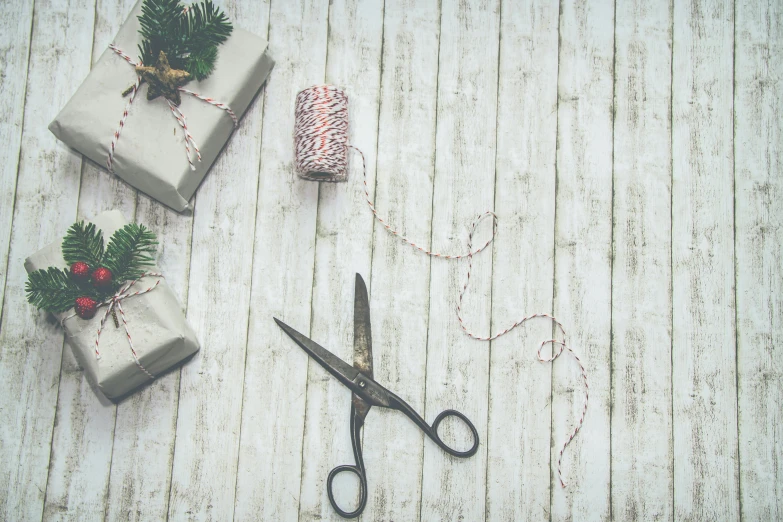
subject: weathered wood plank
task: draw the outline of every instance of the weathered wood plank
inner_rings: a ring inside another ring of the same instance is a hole
[[[14,207],[25,104],[25,95],[27,84],[33,14],[33,2],[15,2],[4,5],[4,16],[0,18],[0,92],[3,103],[0,107],[0,153],[5,160],[0,167],[0,319],[2,316],[9,247]]]
[[[365,200],[361,156],[350,151],[351,174],[348,183],[323,183],[319,188],[318,215],[315,240],[315,258],[312,297],[311,336],[345,361],[353,363],[353,298],[356,273],[362,274],[372,294],[371,273],[373,221]],[[350,119],[350,142],[364,152],[371,198],[374,193],[381,53],[384,5],[382,0],[335,0],[330,4],[327,52],[326,83],[347,87]],[[337,465],[354,463],[350,435],[350,396],[345,387],[318,365],[311,363],[308,369],[300,510],[301,518],[325,520],[342,520],[329,503],[326,488],[326,478],[330,470]],[[358,482],[345,480],[334,481],[335,500],[346,510],[351,511],[358,500]],[[368,482],[384,472],[372,464],[368,469]],[[368,420],[369,425],[379,415],[376,410]],[[374,351],[376,361],[380,360],[379,353]]]
[[[673,180],[672,185],[673,363],[674,517],[679,520],[719,520],[739,517],[734,261],[733,226],[734,219],[732,113],[733,91],[733,3],[729,0],[700,0],[674,3],[672,103]]]
[[[783,400],[783,358],[779,350],[783,344],[783,226],[783,150],[783,6],[778,2],[737,1],[735,8],[735,89],[734,94],[736,251],[737,355],[739,394],[739,468],[741,517],[746,520],[780,520],[783,516],[783,449],[778,433],[783,421],[781,407]]]
[[[494,246],[492,301],[492,331],[503,329],[526,314],[552,311],[552,287],[554,263],[555,173],[557,121],[558,33],[559,5],[554,0],[531,2],[504,1],[501,8],[499,82],[497,133],[498,144],[495,195],[495,208],[499,218],[498,238]],[[540,520],[549,518],[550,498],[551,368],[538,362],[535,352],[540,342],[551,337],[552,325],[549,320],[538,319],[492,342],[490,365],[489,413],[487,435],[487,520]]]
[[[69,346],[63,350],[58,401],[57,420],[52,439],[52,454],[49,471],[44,520],[103,520],[111,466],[116,406],[99,391],[92,387]],[[136,191],[120,180],[83,158],[77,219],[90,219],[105,210],[119,209],[128,220],[133,220],[135,215]],[[96,62],[108,45],[134,4],[136,0],[98,0],[95,9],[95,22],[92,52],[92,64]]]
[[[36,6],[33,23],[16,200],[9,255],[4,309],[0,331],[0,380],[6,387],[0,401],[2,454],[0,469],[0,518],[12,520],[36,520],[42,517],[63,345],[63,333],[55,322],[26,303],[24,288],[26,274],[23,265],[24,258],[46,244],[59,238],[76,217],[81,158],[56,141],[47,129],[48,123],[89,71],[93,31],[94,1],[49,2],[41,0]]]
[[[614,255],[612,282],[612,477],[612,515],[620,520],[671,520],[673,513],[673,475],[671,361],[671,315],[672,311],[671,262],[671,57],[672,24],[670,0],[642,1],[617,3],[615,41],[615,79],[613,243]]]
[[[378,141],[375,205],[397,229],[426,247],[430,240],[435,148],[435,131],[440,11],[437,1],[387,0],[385,4]],[[424,412],[426,351],[429,301],[430,258],[412,249],[375,223],[372,263],[372,281],[370,297],[373,321],[373,345],[375,360],[375,378],[395,392],[419,412]],[[420,512],[423,447],[423,434],[416,426],[401,415],[380,410],[372,413],[364,430],[364,455],[369,467],[369,499],[363,520],[418,520]],[[366,209],[363,219],[371,219]]]
[[[572,486],[565,489],[561,487],[555,470],[552,477],[552,520],[593,520],[610,518],[610,414],[612,215],[612,144],[614,9],[613,0],[598,0],[587,3],[570,3],[561,5],[558,94],[558,138],[555,257],[554,314],[564,323],[570,346],[582,357],[589,376],[590,404],[582,430],[565,452],[562,462],[563,480]],[[578,366],[566,353],[564,358],[553,366],[552,463],[556,467],[559,452],[582,412],[584,393]]]
[[[201,350],[181,371],[176,437],[168,515],[172,519],[196,519],[229,518],[234,510],[234,505],[241,422],[253,254],[257,195],[259,183],[261,124],[264,92],[255,100],[198,191],[198,204],[194,212],[187,309],[189,322],[193,326],[201,345]],[[240,26],[255,31],[269,26],[269,3],[250,0],[228,2],[225,13]]]
[[[486,1],[473,4],[442,1],[433,210],[432,246],[435,250],[465,253],[469,227],[478,214],[494,207],[497,89],[500,4],[496,1]],[[429,423],[444,409],[457,409],[471,419],[478,431],[481,442],[478,453],[467,459],[452,458],[429,440],[425,439],[421,520],[479,520],[485,517],[489,345],[469,338],[461,331],[454,310],[459,288],[464,282],[467,263],[433,259],[431,263],[430,301],[427,351],[425,417]],[[492,252],[490,248],[474,259],[471,285],[462,308],[471,330],[485,333],[490,327]],[[440,428],[443,439],[461,447],[467,446],[468,430],[454,422]],[[490,233],[491,225],[486,222],[478,236],[485,237]]]
[[[117,405],[108,495],[106,502],[106,519],[139,521],[165,518],[169,500],[171,473],[174,452],[181,369],[177,368],[158,378]],[[192,215],[179,214],[142,194],[138,194],[135,219],[157,232],[159,243],[157,265],[166,277],[166,281],[180,300],[183,310],[188,300],[188,285]]]
[[[324,2],[304,0],[296,2],[272,2],[268,38],[277,62],[266,87],[263,132],[261,138],[261,175],[258,191],[251,303],[243,405],[242,430],[236,486],[235,516],[236,520],[296,520],[299,513],[306,382],[308,358],[273,322],[272,317],[277,317],[303,332],[309,331],[318,190],[317,183],[301,181],[294,172],[293,134],[295,97],[298,91],[323,80],[326,58],[328,5]]]

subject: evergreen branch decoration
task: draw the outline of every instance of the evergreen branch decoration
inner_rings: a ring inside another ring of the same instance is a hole
[[[54,266],[30,273],[25,287],[28,301],[35,306],[53,313],[63,312],[75,306],[77,299],[86,297],[98,302],[104,301],[117,292],[125,282],[138,279],[154,266],[154,256],[158,242],[154,233],[142,225],[131,223],[115,231],[105,249],[102,232],[92,223],[77,222],[70,227],[62,243],[63,258],[73,272]],[[87,264],[92,273],[79,278],[73,270],[74,266]]]
[[[186,8],[179,0],[145,0],[142,7],[142,14],[138,17],[141,27],[139,31],[143,42],[139,45],[140,59],[147,67],[157,62],[161,50],[165,53],[171,68],[185,70],[198,80],[203,80],[213,71],[217,56],[217,47],[229,37],[233,29],[232,25],[225,14],[214,5],[211,0],[205,0],[198,4],[195,3]]]
[[[80,296],[94,296],[95,292],[88,288],[84,288],[70,278],[69,274],[65,271],[56,267],[49,267],[48,270],[40,270],[30,273],[26,284],[27,300],[33,305],[53,313],[63,312],[74,306],[74,301]]]
[[[154,259],[150,254],[155,254],[157,243],[155,234],[142,225],[132,223],[117,231],[113,234],[107,247],[103,265],[111,271],[115,279],[120,281],[135,280],[144,273],[144,268],[154,266]]]
[[[99,267],[104,253],[104,248],[102,232],[96,229],[95,225],[90,223],[85,226],[83,221],[74,224],[70,227],[62,243],[62,253],[64,259],[69,265],[79,261],[83,261],[92,267]]]

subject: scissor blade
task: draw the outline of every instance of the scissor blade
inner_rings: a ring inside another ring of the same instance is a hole
[[[328,371],[353,391],[357,387],[352,381],[361,373],[357,369],[351,366],[321,346],[276,318],[274,318],[279,327],[315,360]]]
[[[354,347],[353,366],[367,376],[373,379],[372,342],[369,303],[367,287],[361,275],[357,273],[355,280],[354,323]],[[372,405],[354,392],[352,400],[357,421],[362,422],[369,412]]]
[[[368,294],[367,287],[361,275],[357,273],[355,285],[354,318],[354,353],[353,366],[370,378],[374,378],[373,371],[372,344],[370,314]]]

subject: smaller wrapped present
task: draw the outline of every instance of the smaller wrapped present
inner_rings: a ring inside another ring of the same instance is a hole
[[[77,91],[48,127],[59,139],[138,189],[178,211],[190,209],[189,201],[266,79],[274,63],[264,39],[232,26],[224,14],[208,0],[187,6],[176,0],[139,0],[112,43],[99,59]]]
[[[94,384],[109,398],[120,398],[198,351],[199,344],[185,317],[180,304],[154,265],[154,255],[157,244],[154,234],[142,225],[128,224],[119,211],[101,213],[90,223],[79,222],[71,226],[62,242],[53,243],[27,258],[24,265],[28,273],[27,296],[30,303],[54,314],[66,331],[66,339],[78,361]],[[106,245],[103,238],[111,238]]]

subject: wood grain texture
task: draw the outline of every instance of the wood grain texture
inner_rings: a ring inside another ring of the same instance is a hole
[[[263,91],[252,104],[197,192],[198,204],[194,211],[187,309],[188,318],[202,346],[196,357],[182,368],[180,383],[176,437],[168,515],[172,519],[206,520],[231,518],[234,510],[250,297],[259,170]],[[225,10],[230,19],[239,21],[237,26],[255,29],[269,26],[269,3],[251,0],[227,2]]]
[[[52,455],[50,463],[44,520],[103,520],[105,515],[115,427],[116,406],[91,384],[74,356],[71,348],[67,346],[63,351],[58,399],[57,420],[52,439]],[[88,160],[83,159],[77,219],[91,219],[105,210],[119,209],[129,221],[134,221],[136,197],[135,191],[126,184]],[[92,63],[95,64],[117,31],[135,2],[131,0],[99,0],[95,7],[95,22],[92,51]]]
[[[318,215],[316,230],[310,337],[349,363],[353,363],[353,319],[355,274],[361,274],[372,294],[371,272],[373,222],[365,201],[361,157],[350,150],[351,174],[347,183],[322,183],[319,188]],[[378,124],[379,84],[384,5],[382,0],[334,0],[330,5],[325,81],[329,84],[348,86],[350,124],[349,141],[362,151],[366,160],[368,185],[372,188],[375,184],[376,140]],[[330,470],[337,465],[354,463],[350,435],[350,394],[342,383],[331,377],[322,367],[310,360],[308,371],[303,449],[300,515],[302,519],[341,520],[328,501],[326,479]],[[358,482],[345,480],[334,481],[335,500],[347,510],[352,510],[358,499]],[[384,472],[369,462],[367,480],[371,481]],[[367,420],[370,425],[378,414],[375,410]],[[381,442],[368,439],[368,445]],[[374,352],[376,362],[380,353]]]
[[[6,281],[8,256],[14,207],[25,104],[33,14],[33,2],[14,2],[5,6],[5,15],[0,18],[0,84],[0,99],[5,101],[0,107],[0,153],[5,160],[0,167],[0,321],[2,314]]]
[[[735,212],[737,338],[740,497],[741,517],[746,520],[775,520],[783,517],[783,450],[778,430],[783,421],[780,406],[783,402],[783,358],[779,352],[783,341],[783,266],[781,254],[783,250],[783,154],[781,150],[783,127],[783,8],[779,2],[737,1],[735,7],[735,88],[734,92]]]
[[[466,253],[468,228],[479,213],[493,208],[495,172],[497,90],[500,4],[493,0],[473,3],[442,1],[437,110],[436,152],[433,201],[432,249],[448,253]],[[459,287],[464,283],[467,263],[434,258],[431,263],[430,298],[427,352],[425,409],[421,414],[430,423],[444,409],[456,409],[471,419],[478,431],[481,443],[475,456],[461,460],[450,456],[428,439],[424,443],[421,520],[479,520],[485,517],[489,344],[470,339],[460,329],[455,310]],[[488,249],[474,259],[471,285],[462,309],[471,330],[486,333],[490,325],[491,304],[492,251]],[[455,422],[442,425],[439,431],[444,441],[463,448],[467,446],[468,430]],[[486,238],[492,226],[484,223],[477,238]]]
[[[308,358],[273,322],[272,317],[278,317],[304,333],[309,331],[316,220],[318,200],[318,184],[299,180],[294,171],[293,135],[295,98],[298,90],[323,81],[326,53],[328,7],[325,2],[303,0],[298,2],[272,2],[268,38],[277,62],[266,85],[263,131],[261,137],[261,176],[258,189],[252,288],[243,406],[242,432],[236,486],[236,520],[297,520],[300,500],[302,450]]]
[[[234,24],[267,38],[277,63],[265,89],[196,195],[194,216],[173,213],[55,141],[45,126],[88,74],[90,62],[108,45],[134,0],[42,0],[8,3],[0,16],[0,146],[7,155],[0,174],[0,379],[5,385],[0,401],[0,520],[337,520],[325,497],[326,474],[335,465],[351,462],[347,392],[282,334],[270,317],[279,317],[351,361],[353,272],[362,272],[370,288],[377,378],[431,421],[444,407],[461,409],[480,429],[481,451],[469,460],[449,458],[401,414],[374,409],[363,432],[369,489],[364,520],[774,520],[783,517],[780,357],[783,277],[781,218],[782,10],[774,1],[685,0],[561,2],[550,0],[311,0],[279,1],[223,0]],[[25,303],[23,258],[61,236],[69,223],[112,207],[153,228],[161,239],[158,261],[204,346],[194,359],[113,406],[91,389],[54,322]],[[362,199],[358,154],[347,183],[327,186],[300,180],[293,171],[293,101],[299,89],[324,81],[342,86],[350,94],[351,138],[367,155],[376,206],[404,234],[434,250],[463,253],[471,220],[482,210],[495,208],[501,227],[492,251],[478,255],[464,311],[470,327],[481,333],[500,330],[523,313],[552,310],[565,325],[570,344],[588,364],[591,394],[585,425],[562,459],[567,489],[560,489],[554,467],[559,449],[581,410],[583,392],[577,365],[566,355],[551,368],[535,360],[535,348],[553,332],[546,320],[534,321],[489,345],[469,340],[460,330],[453,311],[467,263],[428,258],[375,224]],[[338,495],[349,505],[356,482],[339,480]],[[464,432],[452,423],[440,430],[448,440]]]
[[[735,328],[733,158],[732,124],[733,78],[733,3],[727,0],[675,2],[674,21],[672,126],[673,160],[672,209],[673,338],[674,506],[676,520],[715,520],[739,517]]]
[[[570,486],[561,488],[555,469],[552,479],[552,520],[586,520],[607,519],[610,515],[610,414],[612,218],[612,183],[613,35],[614,6],[612,0],[600,0],[587,3],[568,3],[561,6],[558,91],[558,139],[555,248],[554,314],[564,324],[570,346],[583,358],[590,383],[590,403],[582,430],[566,450],[562,462],[563,478]],[[554,467],[564,440],[572,431],[582,411],[584,392],[578,367],[571,356],[566,355],[553,366],[552,459]]]
[[[80,157],[59,144],[46,128],[50,120],[73,92],[89,70],[92,40],[94,1],[76,0],[70,2],[39,2],[35,9],[25,105],[24,125],[14,212],[14,226],[11,237],[4,310],[0,330],[0,381],[7,384],[0,402],[0,412],[4,420],[0,434],[3,456],[0,471],[0,517],[4,519],[41,519],[43,509],[64,336],[58,325],[44,312],[40,312],[27,304],[24,293],[26,275],[23,265],[25,257],[60,237],[75,219],[79,185]]]
[[[612,515],[619,520],[671,520],[673,513],[673,479],[671,356],[672,297],[671,278],[671,92],[672,25],[670,0],[656,2],[638,1],[617,3],[615,42],[615,78],[613,238],[614,256],[612,280],[612,399],[611,440],[612,448],[611,479]]]
[[[106,502],[106,519],[139,521],[165,518],[168,507],[175,440],[181,368],[176,367],[122,401],[117,406],[108,494]],[[166,282],[177,296],[184,311],[188,296],[188,285],[192,215],[182,215],[139,193],[136,208],[136,221],[147,226],[157,233],[159,244],[156,264],[166,278]]]
[[[376,208],[400,231],[418,243],[428,247],[430,241],[435,148],[435,133],[440,11],[438,1],[386,0],[384,13],[383,44],[375,201]],[[379,224],[375,222],[372,263],[372,281],[370,299],[372,313],[375,378],[405,400],[418,412],[424,412],[426,351],[429,302],[430,258],[390,234]],[[369,472],[369,497],[363,520],[419,520],[421,506],[423,433],[402,415],[378,409],[372,413],[364,429],[364,453]],[[363,220],[371,220],[370,211],[364,208]]]
[[[494,245],[492,277],[492,332],[502,330],[525,315],[552,311],[552,282],[554,266],[555,170],[557,125],[558,3],[545,0],[533,2],[503,1],[501,8],[495,207],[499,220],[498,236]],[[490,362],[489,409],[487,435],[487,520],[540,520],[549,518],[550,503],[551,366],[538,362],[535,352],[541,341],[551,338],[552,325],[549,320],[537,319],[492,342]]]

